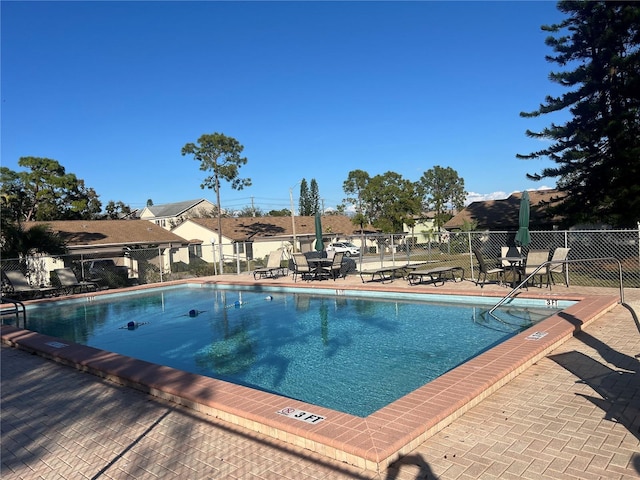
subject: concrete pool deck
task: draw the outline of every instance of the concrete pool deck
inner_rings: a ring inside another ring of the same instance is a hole
[[[629,311],[617,304],[616,290],[561,287],[550,290],[530,288],[528,294],[545,298],[585,298],[547,325],[538,324],[534,330],[548,333],[535,341],[522,334],[516,342],[484,355],[364,419],[254,391],[206,379],[185,378],[165,369],[133,362],[117,363],[111,354],[86,351],[87,347],[75,347],[64,354],[71,362],[134,382],[144,381],[150,388],[180,397],[201,412],[189,410],[13,349],[2,348],[2,478],[31,478],[39,470],[44,478],[68,478],[59,469],[83,470],[82,478],[157,478],[203,478],[422,478],[430,472],[440,478],[590,478],[630,478],[640,471],[638,402],[638,360],[640,337]],[[359,288],[436,293],[505,295],[506,289],[489,285],[482,289],[467,281],[438,288],[431,285],[406,286],[407,281],[364,285],[358,277],[332,282],[297,282],[298,286],[329,288]],[[29,334],[4,327],[2,339],[58,356],[60,351]],[[289,406],[328,417],[315,426],[276,414],[279,409]],[[218,280],[265,285],[291,285],[290,277],[255,281],[243,275]],[[626,289],[627,303],[640,304],[638,291]],[[572,333],[575,322],[593,322],[574,338]],[[154,416],[138,421],[138,410],[167,413]],[[93,454],[77,451],[86,439]],[[464,437],[451,436],[460,427]],[[37,369],[27,367],[35,362]]]

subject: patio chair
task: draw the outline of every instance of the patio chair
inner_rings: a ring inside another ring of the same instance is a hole
[[[565,283],[568,288],[569,286],[568,271],[566,263],[557,263],[548,265],[547,270],[547,287],[551,289],[551,283],[555,284],[553,276],[554,273],[560,273],[563,277]],[[553,255],[551,259],[553,261],[562,261],[567,260],[570,248],[559,247],[555,249]]]
[[[474,254],[478,262],[479,270],[478,278],[476,282],[476,287],[480,282],[481,277],[483,277],[481,287],[482,289],[486,282],[489,275],[495,275],[499,281],[501,286],[503,282],[504,272],[504,268],[489,268],[480,250],[478,249],[473,249]]]
[[[540,277],[540,287],[542,287],[543,278],[547,273],[546,269],[541,269],[536,272],[537,268],[549,260],[549,250],[539,249],[533,249],[528,251],[522,274],[525,279],[533,274],[535,275],[531,278],[533,286],[535,283],[535,277]]]
[[[293,269],[293,278],[295,283],[297,275],[300,275],[303,280],[305,279],[305,274],[307,277],[307,279],[310,279],[313,272],[308,262],[306,257],[301,253],[292,253]]]
[[[282,250],[271,251],[268,257],[267,263],[266,267],[258,268],[253,272],[254,279],[261,278],[275,278],[280,275],[284,275],[285,268],[281,266]]]
[[[521,251],[521,247],[511,246],[501,246],[501,256],[503,259],[501,262],[500,266],[506,269],[507,268],[512,266],[511,262],[503,258],[510,257],[518,257],[522,255]]]
[[[55,269],[54,272],[55,276],[59,282],[60,288],[65,294],[78,293],[82,293],[97,290],[97,285],[95,282],[85,281],[79,281],[71,268],[63,268],[61,269]]]
[[[497,266],[505,269],[505,274],[511,273],[511,284],[513,288],[520,282],[524,257],[522,257],[521,247],[511,246],[503,246],[501,249],[501,261]]]
[[[15,270],[10,271],[3,271],[7,283],[9,287],[8,291],[2,293],[6,296],[18,299],[36,298],[43,297],[48,294],[54,294],[58,289],[51,287],[33,287],[25,275],[21,271]]]
[[[341,273],[342,261],[344,256],[344,252],[335,252],[332,259],[332,264],[328,267],[323,269],[323,273],[324,273],[333,278],[334,282]]]

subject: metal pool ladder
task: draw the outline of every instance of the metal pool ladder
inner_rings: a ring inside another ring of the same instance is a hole
[[[22,327],[26,329],[26,310],[25,305],[21,302],[17,300],[12,299],[5,297],[1,297],[0,304],[4,305],[3,306],[0,311],[0,318],[9,315],[15,315],[16,319],[16,326],[20,327],[20,317],[22,317]]]
[[[622,270],[621,262],[616,257],[604,257],[602,258],[593,258],[585,259],[565,260],[547,261],[540,265],[518,285],[514,288],[504,297],[490,309],[488,313],[493,316],[493,312],[504,303],[515,295],[515,293],[543,268],[546,268],[550,265],[576,263],[585,263],[599,261],[616,262],[618,266],[619,278],[620,304],[631,310],[639,330],[640,332],[640,323],[639,325],[632,309],[624,303],[624,294]]]

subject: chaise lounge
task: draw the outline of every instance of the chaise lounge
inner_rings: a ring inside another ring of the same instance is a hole
[[[457,266],[440,266],[442,267],[437,267],[427,270],[416,270],[406,275],[410,285],[417,285],[422,283],[426,283],[427,277],[429,283],[433,283],[436,287],[440,281],[444,285],[447,280],[452,280],[456,283],[456,272],[459,272],[460,281],[464,280],[464,268]]]
[[[97,290],[97,285],[95,282],[85,281],[78,281],[75,274],[71,268],[54,269],[55,276],[58,280],[61,290],[67,294],[88,292]]]
[[[404,265],[396,266],[397,265],[389,266],[384,266],[377,269],[365,270],[360,271],[359,273],[363,283],[365,282],[363,275],[370,275],[369,281],[374,281],[377,276],[381,283],[383,283],[388,280],[391,281],[398,277],[407,278],[407,272],[415,270],[425,265],[425,262],[421,262],[417,263],[408,263]]]
[[[260,268],[256,269],[253,273],[254,279],[263,278],[277,278],[277,277],[285,274],[286,269],[281,264],[282,254],[282,250],[271,251],[268,257],[267,264],[265,267]]]
[[[57,293],[58,289],[53,287],[33,287],[30,283],[25,275],[21,271],[15,270],[2,272],[9,286],[8,292],[3,292],[3,295],[9,297],[17,299],[40,298],[49,295],[53,295]]]
[[[369,281],[374,281],[378,276],[378,280],[382,283],[386,281],[392,281],[397,275],[398,271],[403,278],[405,266],[389,266],[387,267],[383,267],[376,269],[366,270],[362,270],[359,272],[362,282],[365,283],[364,275],[370,275]]]

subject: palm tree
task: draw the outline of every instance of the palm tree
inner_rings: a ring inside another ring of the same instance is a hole
[[[22,260],[26,257],[38,253],[59,256],[67,253],[67,246],[65,241],[57,234],[52,231],[48,225],[44,224],[36,224],[25,230],[23,224],[4,220],[1,227],[1,236],[0,241],[2,257],[12,259],[18,258]]]

